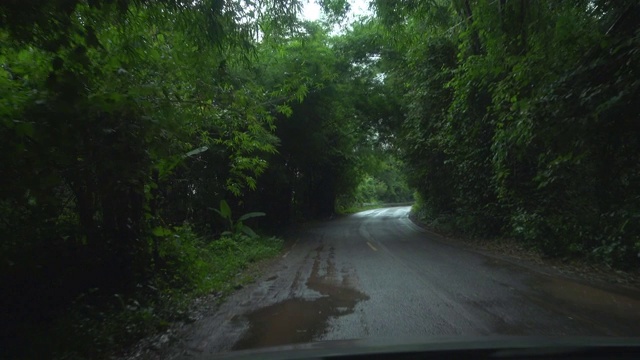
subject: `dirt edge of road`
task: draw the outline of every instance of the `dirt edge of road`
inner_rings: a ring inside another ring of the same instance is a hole
[[[142,360],[162,358],[172,358],[176,355],[170,352],[169,348],[179,341],[199,319],[216,313],[224,302],[230,297],[241,289],[247,287],[271,277],[270,271],[276,268],[279,261],[290,252],[297,242],[297,235],[305,229],[318,223],[330,221],[334,219],[325,219],[304,222],[291,225],[283,233],[278,236],[284,240],[282,248],[278,254],[272,257],[260,260],[251,264],[237,275],[233,281],[234,285],[232,290],[224,294],[215,293],[204,295],[193,300],[187,310],[189,321],[176,321],[171,323],[168,329],[145,337],[126,349],[121,350],[120,354],[116,354],[111,358],[121,360]]]
[[[414,214],[410,213],[409,219],[416,225],[424,230],[437,240],[442,242],[505,261],[517,266],[549,276],[559,276],[588,285],[594,286],[606,290],[625,293],[629,292],[640,293],[640,271],[628,272],[613,269],[602,265],[589,263],[584,259],[577,259],[565,260],[546,257],[539,252],[507,239],[496,239],[492,240],[466,237],[455,234],[444,234],[437,229],[417,219]]]
[[[236,275],[233,281],[233,289],[226,293],[212,293],[201,296],[192,300],[187,311],[188,321],[173,321],[166,330],[144,337],[131,346],[125,349],[118,354],[114,354],[110,359],[127,360],[142,360],[164,358],[173,358],[173,354],[168,351],[171,346],[181,339],[198,320],[217,312],[221,304],[225,302],[228,298],[241,289],[264,279],[269,276],[268,271],[273,269],[284,253],[290,249],[292,243],[286,241],[279,253],[275,256],[257,261],[253,263]]]

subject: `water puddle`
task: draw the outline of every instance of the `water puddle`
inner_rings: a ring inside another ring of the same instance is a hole
[[[234,346],[232,350],[236,350],[310,342],[316,339],[325,333],[330,319],[353,313],[355,307],[358,302],[369,299],[367,295],[350,287],[348,275],[343,274],[342,281],[338,279],[333,259],[334,255],[334,249],[330,247],[325,271],[321,276],[321,253],[324,247],[320,246],[316,250],[316,254],[311,273],[306,283],[307,288],[319,293],[321,296],[315,299],[291,298],[264,308],[259,309],[246,315],[250,327],[244,336]]]

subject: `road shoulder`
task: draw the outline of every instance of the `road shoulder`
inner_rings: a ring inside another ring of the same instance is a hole
[[[225,303],[234,299],[239,293],[249,291],[258,284],[270,278],[277,267],[283,255],[289,251],[293,243],[286,241],[279,254],[272,257],[260,260],[251,264],[233,279],[233,290],[226,293],[213,293],[201,296],[193,300],[187,312],[186,320],[173,322],[166,331],[148,336],[140,340],[133,346],[123,351],[117,358],[121,360],[141,360],[162,358],[167,359],[180,357],[184,348],[175,346],[185,341],[198,325],[201,320],[214,317]]]
[[[424,222],[418,220],[412,213],[409,217],[413,224],[421,228],[436,240],[513,264],[544,275],[561,277],[587,285],[622,294],[640,294],[640,271],[627,272],[610,268],[603,265],[589,263],[583,259],[558,259],[546,257],[539,252],[507,239],[483,239],[443,233]]]

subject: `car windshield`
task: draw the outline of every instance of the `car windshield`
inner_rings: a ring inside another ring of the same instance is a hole
[[[73,0],[42,1],[26,0],[0,2],[0,145],[1,149],[0,246],[0,347],[7,358],[175,359],[298,349],[374,349],[386,343],[423,345],[503,343],[516,339],[577,340],[586,345],[603,339],[640,339],[640,5],[637,0]]]

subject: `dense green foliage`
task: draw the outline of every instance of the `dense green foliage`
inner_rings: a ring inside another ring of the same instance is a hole
[[[358,186],[367,177],[375,176],[391,188],[389,194],[383,193],[379,200],[396,197],[405,199],[411,195],[391,151],[384,151],[376,137],[378,129],[376,123],[380,116],[385,116],[385,85],[376,78],[378,72],[373,65],[360,62],[352,52],[353,46],[358,40],[357,33],[329,36],[327,28],[317,23],[303,23],[297,36],[277,39],[278,46],[261,48],[254,76],[262,81],[267,88],[290,89],[293,75],[297,74],[298,99],[280,107],[274,123],[276,136],[280,141],[276,152],[265,157],[270,167],[258,178],[258,190],[246,195],[244,202],[267,213],[266,219],[271,226],[283,225],[293,219],[306,219],[331,216],[337,205],[343,206],[363,201],[357,195]]]
[[[373,119],[380,108],[371,105],[383,97],[383,84],[375,79],[376,71],[366,71],[352,61],[350,34],[329,36],[330,22],[309,23],[298,19],[300,4],[297,0],[249,1],[238,0],[166,1],[82,0],[41,2],[29,1],[0,3],[0,120],[2,188],[0,203],[0,282],[3,290],[1,326],[2,348],[18,352],[35,338],[49,338],[48,333],[69,333],[68,338],[77,338],[76,345],[95,343],[91,357],[160,327],[179,301],[230,285],[237,271],[250,262],[276,252],[279,243],[257,235],[253,229],[280,229],[292,220],[325,217],[334,213],[337,199],[356,201],[353,195],[362,180],[375,175],[392,185],[388,197],[407,191],[396,165],[380,166],[387,153],[377,146]],[[348,8],[347,1],[320,1],[329,19],[338,21]],[[55,340],[42,342],[41,353],[73,351],[74,345],[65,340],[53,350]]]
[[[377,16],[357,19],[340,33],[333,26],[343,22],[350,4],[344,0],[320,0],[325,16],[321,22],[300,21],[298,0],[161,0],[62,0],[46,2],[29,0],[0,2],[0,141],[2,181],[0,203],[0,284],[3,289],[0,335],[16,351],[31,339],[53,332],[85,332],[76,345],[93,341],[100,352],[165,326],[176,306],[195,296],[230,287],[237,272],[251,262],[276,253],[282,243],[263,234],[299,220],[330,217],[334,212],[373,203],[409,201],[415,189],[422,217],[477,236],[514,238],[556,256],[585,256],[621,268],[637,268],[640,248],[640,132],[636,102],[640,94],[640,7],[636,1],[584,0],[531,1],[519,0],[427,0],[371,1]],[[72,343],[64,342],[54,350],[42,345],[42,353],[74,351]],[[77,356],[100,357],[108,353],[87,353],[77,349]]]
[[[100,303],[94,303],[92,290],[78,299],[68,309],[65,315],[47,327],[32,328],[28,338],[29,344],[23,356],[30,358],[49,358],[52,353],[70,358],[101,358],[134,343],[142,336],[165,330],[173,321],[190,322],[194,320],[189,312],[190,301],[202,295],[214,294],[206,300],[214,303],[231,291],[253,280],[251,274],[237,275],[256,261],[276,255],[282,247],[282,241],[275,238],[252,238],[244,236],[224,237],[212,242],[196,236],[189,227],[179,227],[174,230],[170,241],[162,242],[159,251],[166,265],[156,278],[154,283],[140,287],[132,294],[115,294],[109,299],[101,299]]]
[[[530,243],[548,254],[558,256],[587,255],[617,267],[637,267],[640,248],[640,130],[636,103],[640,94],[640,8],[636,1],[472,1],[404,1],[395,2],[376,1],[380,21],[385,27],[389,40],[382,52],[387,71],[387,80],[395,84],[405,118],[389,124],[400,135],[396,143],[407,165],[409,179],[420,195],[422,215],[439,222],[447,222],[460,230],[483,236],[507,236]]]
[[[273,118],[268,102],[279,96],[246,78],[241,70],[249,57],[256,30],[261,26],[277,27],[296,13],[288,1],[274,2],[260,14],[251,14],[238,2],[57,1],[42,5],[28,1],[24,3],[10,2],[0,5],[2,21],[0,64],[0,135],[2,139],[2,196],[0,204],[1,268],[3,299],[2,328],[3,348],[18,347],[35,335],[55,327],[75,303],[107,308],[115,295],[155,304],[173,287],[185,293],[208,286],[191,284],[203,276],[200,250],[187,242],[180,242],[173,228],[191,221],[198,233],[216,235],[224,229],[209,206],[220,200],[256,187],[254,179],[266,169],[262,154],[276,152],[277,139],[271,133]],[[162,291],[141,294],[146,287]],[[226,274],[219,267],[208,272]]]
[[[387,153],[383,153],[379,154],[374,152],[368,162],[365,174],[361,179],[354,191],[343,194],[337,199],[337,207],[343,210],[352,206],[361,207],[376,204],[390,204],[412,202],[414,198],[413,190],[408,186],[402,163],[391,154]]]

